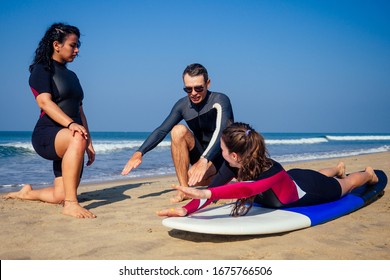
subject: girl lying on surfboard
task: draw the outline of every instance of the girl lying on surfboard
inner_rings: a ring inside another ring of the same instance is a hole
[[[204,208],[212,202],[219,199],[237,199],[235,206],[232,211],[232,216],[239,216],[247,214],[254,202],[259,203],[267,207],[277,208],[312,205],[334,201],[339,199],[350,192],[355,188],[365,184],[374,184],[379,181],[374,171],[370,166],[361,172],[352,173],[347,176],[345,172],[345,164],[341,161],[337,166],[316,171],[307,169],[293,169],[286,171],[280,164],[269,157],[265,144],[264,138],[249,125],[244,123],[234,123],[223,131],[221,139],[222,154],[226,162],[220,170],[209,189],[200,189],[178,186],[173,187],[186,194],[186,196],[193,199],[186,206],[157,211],[158,216],[185,216]],[[235,177],[238,182],[216,186],[216,182],[227,182],[232,180]]]

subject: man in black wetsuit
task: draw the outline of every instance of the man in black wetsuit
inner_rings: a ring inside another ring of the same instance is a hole
[[[192,64],[187,66],[183,73],[184,90],[188,95],[178,100],[168,116],[160,126],[156,128],[129,160],[122,171],[122,175],[128,174],[133,168],[137,168],[142,162],[142,156],[146,153],[154,148],[171,132],[171,144],[172,156],[178,180],[181,186],[185,186],[208,185],[213,177],[222,165],[223,161],[220,145],[220,138],[222,131],[229,123],[234,121],[232,106],[229,99],[225,94],[209,91],[210,82],[206,68],[199,64]],[[172,201],[179,202],[184,199],[183,193],[179,193]],[[188,127],[178,123],[184,119]]]

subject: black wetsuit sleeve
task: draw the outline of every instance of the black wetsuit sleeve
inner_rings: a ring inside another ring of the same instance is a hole
[[[223,131],[230,123],[234,121],[233,111],[230,100],[227,96],[223,94],[219,94],[219,98],[215,100],[214,105],[213,103],[213,108],[217,110],[216,128],[213,134],[210,142],[202,156],[211,161],[220,154],[221,150],[220,145],[220,139]]]
[[[180,104],[181,100],[179,100],[174,106],[168,116],[159,127],[154,130],[144,142],[138,150],[139,151],[144,155],[144,154],[153,149],[161,142],[162,142],[167,135],[172,129],[175,125],[179,123],[183,118],[181,111],[181,107]]]
[[[51,81],[52,77],[51,73],[47,70],[45,69],[43,65],[39,64],[35,65],[30,75],[29,80],[29,84],[36,98],[40,93],[46,92],[52,94],[52,85]]]

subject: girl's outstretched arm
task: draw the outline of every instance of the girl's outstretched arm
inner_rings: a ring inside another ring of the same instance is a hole
[[[171,186],[174,188],[182,192],[188,197],[195,199],[207,199],[211,198],[211,191],[208,189],[198,189],[190,187],[176,186]]]
[[[189,203],[182,207],[171,208],[158,211],[155,213],[159,216],[172,217],[182,217],[192,213],[205,207],[211,203],[212,201],[206,197],[211,197],[211,192],[208,190],[201,190],[189,187],[176,186],[172,186],[173,188],[183,192],[186,195],[191,198],[194,198]]]

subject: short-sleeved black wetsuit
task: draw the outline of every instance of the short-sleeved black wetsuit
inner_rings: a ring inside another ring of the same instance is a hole
[[[82,124],[80,113],[80,108],[84,95],[79,80],[74,72],[67,69],[65,65],[53,60],[53,70],[51,71],[45,66],[41,64],[35,64],[29,78],[29,84],[35,97],[42,93],[50,93],[54,102],[61,108],[61,110],[76,122]],[[64,127],[56,122],[48,116],[45,112],[41,111],[41,115],[37,122],[32,135],[32,144],[36,152],[45,159],[53,160],[53,170],[56,178],[62,176],[62,171],[61,167],[62,159],[56,153],[54,143],[57,133]]]
[[[166,136],[170,132],[172,128],[182,120],[185,120],[189,128],[194,133],[196,145],[194,149],[190,152],[190,158],[191,164],[195,163],[201,156],[212,162],[218,170],[223,162],[220,146],[220,138],[223,130],[227,125],[229,121],[233,122],[234,119],[232,107],[229,99],[225,94],[208,91],[205,99],[199,104],[194,104],[187,96],[182,98],[176,102],[169,115],[159,127],[155,129],[138,150],[144,154],[156,147]]]

